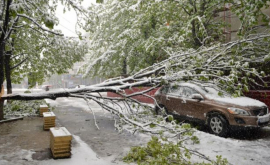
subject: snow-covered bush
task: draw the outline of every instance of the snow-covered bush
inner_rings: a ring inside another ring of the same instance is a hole
[[[44,100],[33,100],[29,101],[11,100],[13,101],[8,101],[6,105],[4,107],[4,115],[7,116],[34,116],[38,115],[39,111],[40,104],[41,105],[46,104],[46,101]]]

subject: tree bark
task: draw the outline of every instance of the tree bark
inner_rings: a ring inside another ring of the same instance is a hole
[[[12,52],[13,51],[8,51],[6,55],[5,56],[4,60],[5,66],[5,74],[7,86],[7,94],[11,94],[12,93],[12,89],[11,74],[10,60]]]
[[[122,75],[125,77],[127,77],[127,64],[126,57],[123,62]]]
[[[3,109],[4,103],[4,99],[3,101],[0,97],[0,120],[3,120],[4,118]]]
[[[15,38],[12,38],[11,46],[11,50],[10,51],[6,51],[4,62],[5,62],[5,74],[7,85],[7,94],[11,94],[12,92],[12,88],[11,73],[12,67],[11,69],[10,61],[12,54],[13,56],[13,51],[12,51],[15,45]],[[17,26],[19,19],[19,18],[15,20],[15,26]],[[13,33],[16,33],[16,30],[14,30]]]
[[[10,22],[9,13],[10,15],[9,9],[12,2],[12,0],[7,0],[7,3],[5,11],[2,12],[5,12],[5,17],[3,21],[4,22],[2,30],[2,33],[0,37],[0,86],[2,87],[4,80],[4,63],[5,45],[6,41],[5,40],[5,36],[7,31],[9,20]],[[3,101],[4,100],[0,101],[0,120],[3,119]]]
[[[194,41],[194,46],[192,47],[197,48],[201,46],[202,46],[202,45],[198,38],[200,36],[197,36],[196,32],[197,34],[196,23],[194,19],[191,24],[192,24],[192,37]]]
[[[2,86],[4,81],[4,46],[5,46],[3,41],[1,41],[2,38],[0,38],[0,42],[1,42],[0,45],[0,86]]]
[[[0,41],[0,86],[2,89],[4,78],[4,64],[3,66],[4,62],[4,48],[3,50],[4,45],[1,39]],[[0,120],[3,120],[4,119],[3,108],[4,101],[0,98]],[[3,36],[3,33],[2,34]]]
[[[0,120],[3,120],[4,118],[3,110],[4,100],[2,99],[1,98],[4,93],[4,90],[2,85],[0,88]]]

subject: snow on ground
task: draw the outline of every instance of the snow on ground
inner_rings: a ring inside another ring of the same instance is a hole
[[[204,132],[200,131],[196,131],[195,134],[200,140],[200,144],[196,144],[186,143],[187,148],[197,151],[209,157],[213,160],[216,160],[216,155],[222,155],[223,158],[227,158],[231,164],[236,164],[243,165],[241,164],[250,165],[267,165],[270,160],[270,156],[269,152],[270,148],[270,142],[264,139],[250,140],[241,140],[229,138],[224,138],[220,137]],[[90,112],[89,108],[85,101],[81,99],[72,98],[72,102],[67,98],[58,98],[61,100],[61,104],[63,100],[66,106],[73,106],[80,107],[84,110]],[[102,111],[100,106],[92,101],[90,103],[92,109],[96,112],[102,112],[109,113],[108,111]],[[193,161],[204,161],[197,157],[192,157]],[[47,100],[51,105],[58,106],[56,102]],[[269,126],[263,129],[270,129]],[[138,137],[142,135],[137,134]],[[147,136],[143,134],[142,136]],[[147,143],[145,140],[145,144]],[[76,99],[76,101],[73,100]]]
[[[265,165],[269,164],[270,160],[270,142],[269,138],[265,139],[247,140],[241,140],[229,138],[224,138],[220,137],[204,132],[200,131],[196,131],[194,135],[197,135],[200,140],[200,144],[194,144],[187,142],[186,144],[187,148],[200,152],[209,157],[213,160],[216,160],[216,155],[222,155],[223,158],[227,158],[231,164],[248,165]],[[52,164],[59,165],[63,164],[66,165],[81,164],[102,165],[111,164],[111,160],[105,160],[97,157],[95,152],[84,142],[80,138],[79,136],[73,136],[78,144],[72,147],[72,157],[69,159],[47,160],[41,162],[41,164],[46,165]],[[70,98],[58,98],[56,101],[48,99],[45,100],[53,106],[70,106],[79,107],[86,111],[91,112],[85,100],[76,98],[72,98],[72,102]],[[102,112],[98,114],[109,113],[101,108],[99,105],[92,101],[90,101],[90,105],[91,109],[95,112]],[[16,156],[22,155],[26,159],[31,160],[28,155],[32,155],[31,151],[25,151],[23,150],[17,153],[10,153]],[[192,157],[193,161],[204,161],[197,157]],[[6,164],[6,162],[1,161],[1,155],[0,157],[0,164]],[[266,127],[265,130],[270,131],[270,127]],[[135,135],[140,136],[139,133]],[[142,136],[147,136],[143,134]]]
[[[34,151],[22,149],[17,148],[15,152],[10,153],[7,155],[1,155],[0,153],[0,165],[15,165],[19,164],[24,165],[25,163],[25,161],[33,161],[32,159],[32,155],[34,152]],[[8,161],[3,158],[10,158],[10,160]]]
[[[88,164],[95,165],[107,165],[111,164],[111,162],[97,157],[97,155],[85,142],[81,140],[79,136],[73,135],[73,137],[76,141],[78,143],[74,146],[72,146],[72,154],[71,158],[63,159],[58,159],[56,160],[52,159],[43,161],[39,164],[44,165],[52,165],[50,164],[57,165],[90,165]]]
[[[35,92],[41,92],[45,90],[33,88],[32,89],[22,88],[15,88],[11,90],[14,92],[12,93],[20,93],[30,90],[28,91]],[[6,88],[5,91],[7,91]]]
[[[269,147],[269,143],[267,144],[264,139],[252,140],[253,141],[247,140],[240,140],[229,138],[225,138],[219,137],[214,135],[199,131],[198,131],[194,134],[197,135],[200,140],[200,144],[186,144],[187,148],[200,152],[214,160],[216,159],[216,155],[222,155],[223,158],[227,158],[227,159],[231,164],[246,165],[266,165],[268,164],[270,160]],[[270,128],[266,128],[264,129],[268,129]],[[197,160],[199,160],[198,157]]]
[[[28,164],[51,165],[90,165],[88,164],[95,165],[110,165],[112,161],[108,160],[104,160],[100,158],[98,158],[96,153],[83,141],[81,140],[79,136],[73,135],[73,137],[76,142],[76,146],[72,145],[72,152],[71,150],[72,155],[71,158],[61,159],[52,159],[40,161],[33,160],[31,156],[35,153],[34,151],[17,148],[16,151],[7,155],[1,155],[0,153],[0,165],[17,165],[21,164],[24,165]],[[10,158],[10,161],[5,160],[2,158]]]
[[[110,113],[106,111],[107,110],[101,111],[101,107],[95,102],[93,101],[89,101],[90,109],[87,103],[84,99],[80,98],[72,98],[72,102],[69,98],[62,97],[64,98],[57,98],[57,100],[56,101],[49,99],[45,99],[47,103],[49,103],[52,107],[63,106],[71,106],[80,108],[85,111],[92,112],[90,111],[99,112]],[[61,104],[58,103],[61,102]]]

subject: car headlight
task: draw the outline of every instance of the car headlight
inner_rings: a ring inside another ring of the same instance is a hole
[[[239,115],[244,115],[249,116],[250,114],[245,110],[237,108],[231,107],[227,109],[229,110],[228,111],[232,114]]]

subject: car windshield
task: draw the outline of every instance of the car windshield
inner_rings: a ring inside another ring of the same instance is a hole
[[[229,94],[224,92],[223,95],[218,94],[221,92],[222,94],[222,90],[220,90],[220,91],[212,87],[202,87],[202,89],[206,92],[205,95],[206,97],[214,99],[212,98],[218,98],[231,97]],[[225,94],[227,95],[224,95]]]
[[[232,97],[232,96],[225,92],[223,92],[223,95],[219,95],[219,92],[222,92],[221,88],[220,90],[219,90],[213,87],[200,85],[191,83],[181,83],[178,85],[186,87],[190,87],[190,88],[194,89],[200,93],[206,96],[207,98],[212,99],[219,98],[223,98]]]

